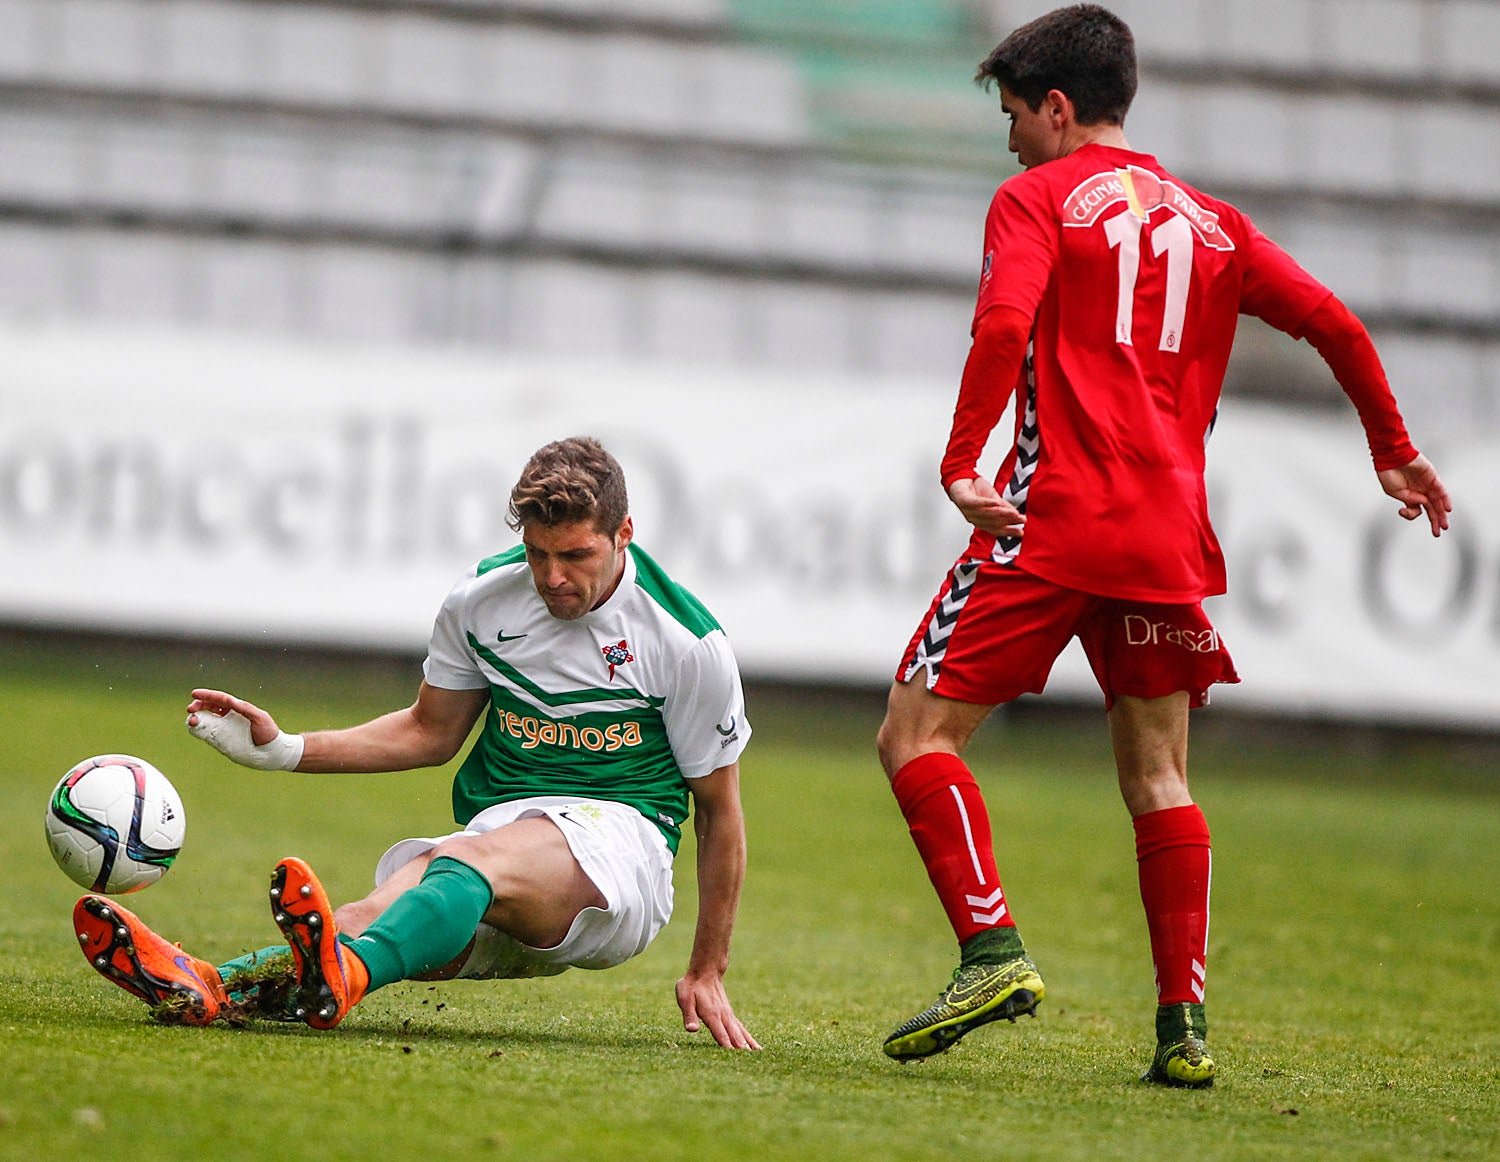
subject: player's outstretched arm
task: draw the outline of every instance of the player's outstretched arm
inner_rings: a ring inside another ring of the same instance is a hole
[[[719,1046],[755,1050],[761,1047],[734,1013],[722,980],[728,968],[731,936],[745,870],[745,831],[738,784],[738,763],[734,763],[688,783],[694,799],[694,824],[697,841],[698,917],[688,970],[676,985],[676,996],[688,1033],[706,1026]]]
[[[1449,527],[1450,498],[1431,463],[1412,445],[1375,347],[1363,323],[1331,292],[1293,332],[1308,340],[1319,352],[1359,414],[1383,490],[1401,503],[1400,516],[1413,521],[1426,514],[1433,536],[1438,536]]]
[[[1435,469],[1425,456],[1419,453],[1412,461],[1400,468],[1380,470],[1377,475],[1384,491],[1402,504],[1398,514],[1408,520],[1415,520],[1426,514],[1434,538],[1449,528],[1449,514],[1452,510],[1450,497]]]
[[[417,700],[411,705],[352,728],[292,735],[282,732],[271,715],[254,704],[221,691],[205,689],[195,690],[188,706],[188,729],[237,763],[259,769],[294,769],[306,772],[370,772],[403,770],[445,763],[457,753],[489,697],[486,690],[447,690],[421,683]]]

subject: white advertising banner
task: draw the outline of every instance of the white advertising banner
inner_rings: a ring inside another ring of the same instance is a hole
[[[224,637],[261,642],[423,650],[432,617],[450,585],[473,561],[516,542],[503,520],[509,488],[531,450],[570,434],[597,434],[626,465],[639,541],[718,615],[750,677],[883,684],[967,534],[935,482],[955,385],[898,385],[489,356],[295,346],[279,341],[70,332],[0,333],[0,620],[8,624]],[[1429,448],[1459,499],[1453,533],[1440,541],[1398,519],[1375,483],[1355,417],[1293,417],[1282,409],[1227,407],[1210,448],[1212,505],[1230,563],[1230,594],[1209,604],[1246,681],[1217,695],[1224,704],[1397,723],[1500,727],[1500,457],[1485,443]],[[1097,698],[1086,667],[1074,653],[1057,668],[1051,690]]]

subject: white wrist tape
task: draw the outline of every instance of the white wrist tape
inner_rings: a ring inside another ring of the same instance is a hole
[[[251,737],[251,725],[246,717],[233,710],[222,716],[200,710],[195,713],[197,724],[188,723],[189,732],[237,763],[260,770],[294,770],[302,759],[304,742],[302,735],[279,732],[274,739],[262,745],[254,744]]]

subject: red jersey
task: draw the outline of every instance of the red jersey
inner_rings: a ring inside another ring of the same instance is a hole
[[[1150,155],[1093,144],[1005,181],[992,201],[986,224],[985,253],[974,326],[994,307],[1012,307],[1032,320],[1030,352],[1019,384],[988,384],[980,395],[961,398],[943,467],[943,484],[975,474],[974,465],[1013,391],[1017,394],[1016,441],[996,478],[996,487],[1027,516],[1024,537],[999,539],[977,530],[970,543],[970,557],[1008,562],[1057,585],[1110,597],[1160,603],[1195,602],[1225,589],[1224,557],[1209,521],[1204,475],[1206,450],[1240,313],[1253,315],[1293,335],[1332,293],[1259,232],[1244,213],[1175,179]],[[1402,449],[1410,447],[1382,375],[1373,406]]]

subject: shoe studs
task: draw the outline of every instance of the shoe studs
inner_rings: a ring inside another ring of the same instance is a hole
[[[78,932],[77,937],[80,943],[86,945],[89,940],[89,935],[85,932]]]
[[[278,886],[273,886],[270,891],[270,898],[273,900],[279,900],[281,896],[282,892],[281,888]]]
[[[299,891],[300,896],[305,899],[311,896],[312,892],[312,888],[311,884],[303,884]]]

